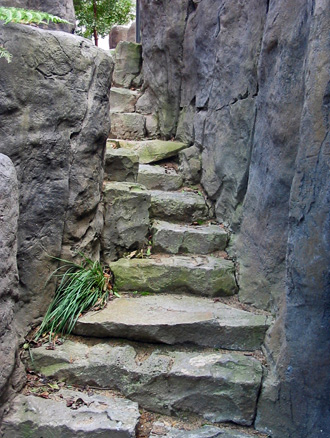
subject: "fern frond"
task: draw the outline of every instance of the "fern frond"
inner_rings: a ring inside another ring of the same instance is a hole
[[[12,55],[4,48],[0,46],[0,58],[4,58],[6,59],[8,63],[10,63],[12,59]]]
[[[5,7],[0,7],[0,20],[5,22],[5,24],[12,22],[26,24],[34,23],[38,24],[42,23],[45,24],[49,24],[49,22],[70,24],[69,22],[57,16],[47,13],[38,11],[22,9],[23,8]]]

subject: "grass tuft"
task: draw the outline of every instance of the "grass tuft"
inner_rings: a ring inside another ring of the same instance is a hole
[[[105,306],[112,288],[111,281],[111,274],[109,269],[104,269],[100,263],[92,260],[82,255],[83,261],[81,265],[62,259],[56,259],[64,264],[52,273],[47,282],[54,277],[58,277],[60,282],[55,294],[55,296],[48,309],[40,327],[36,334],[35,340],[38,340],[44,333],[49,333],[50,341],[53,334],[70,334],[77,320],[82,313],[93,307],[101,308]]]

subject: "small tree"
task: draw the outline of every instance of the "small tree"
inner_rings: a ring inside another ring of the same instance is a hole
[[[94,37],[95,46],[98,46],[98,42],[99,36],[103,37],[107,35],[115,24],[125,24],[134,18],[133,7],[133,0],[74,0],[74,4],[76,16],[78,22],[76,32],[80,35],[89,38]]]

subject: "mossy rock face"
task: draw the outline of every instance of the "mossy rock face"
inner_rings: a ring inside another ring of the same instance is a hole
[[[254,419],[257,399],[261,384],[262,370],[260,362],[241,353],[232,353],[224,354],[219,352],[173,351],[159,347],[143,360],[139,361],[139,348],[126,345],[114,346],[107,342],[91,343],[68,341],[54,350],[47,350],[44,346],[34,350],[34,368],[49,377],[49,366],[57,364],[57,371],[50,375],[59,380],[64,379],[71,384],[96,386],[116,389],[129,398],[139,403],[140,407],[164,414],[178,415],[185,412],[195,413],[213,422],[230,421],[243,425],[251,425]]]
[[[121,259],[116,262],[111,263],[110,267],[114,274],[115,278],[115,284],[118,290],[129,291],[145,291],[159,293],[191,293],[200,296],[223,296],[232,295],[237,292],[237,288],[234,271],[234,265],[231,261],[212,257],[201,256],[197,257],[182,256],[160,257],[150,259]]]
[[[120,147],[127,148],[135,150],[138,154],[140,159],[140,164],[146,164],[155,162],[163,160],[177,155],[182,149],[186,148],[186,144],[181,142],[173,141],[154,140],[140,141],[122,141],[118,140],[118,144]]]

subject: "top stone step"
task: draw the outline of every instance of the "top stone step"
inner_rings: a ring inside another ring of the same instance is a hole
[[[116,139],[110,139],[108,143],[115,143],[118,147],[122,148],[131,149],[137,152],[139,156],[139,160],[141,164],[147,164],[163,160],[177,155],[179,152],[187,147],[185,143],[173,141],[154,140],[140,141],[135,141]]]

